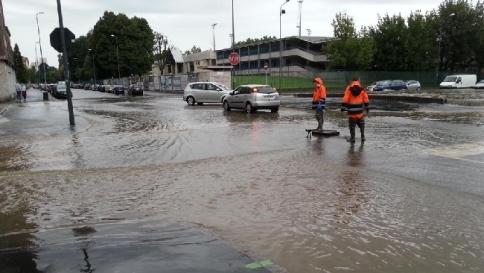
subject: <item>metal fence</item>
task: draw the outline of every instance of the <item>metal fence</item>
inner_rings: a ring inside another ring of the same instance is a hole
[[[413,72],[369,71],[339,71],[301,72],[293,72],[287,71],[279,73],[266,74],[248,74],[241,71],[236,73],[235,78],[235,85],[248,84],[269,84],[283,90],[292,89],[305,89],[313,87],[313,79],[316,77],[322,77],[325,87],[344,88],[350,82],[353,77],[359,77],[365,86],[369,85],[376,81],[387,80],[416,80],[420,82],[423,88],[436,88],[448,74],[460,74],[458,73],[447,73],[441,72],[438,74],[435,72]],[[484,78],[484,73],[476,75],[479,79]],[[280,79],[281,83],[279,87],[279,75],[281,75]],[[468,74],[469,72],[463,74]]]
[[[322,77],[325,87],[334,88],[344,88],[350,82],[353,77],[360,77],[364,86],[367,86],[376,81],[387,80],[416,80],[420,82],[423,88],[436,88],[445,77],[452,73],[448,73],[424,72],[401,72],[379,71],[321,71],[317,72],[299,71],[290,71],[263,74],[252,74],[242,71],[235,71],[234,84],[236,86],[244,84],[269,84],[281,90],[287,90],[308,89],[313,88],[313,81],[315,77]],[[189,82],[206,81],[204,73],[196,73],[142,77],[133,77],[121,79],[123,85],[134,84],[144,85],[145,90],[160,91],[177,91],[184,90]],[[103,84],[118,84],[119,79],[107,79],[99,83]],[[484,74],[477,74],[477,78],[483,78]]]

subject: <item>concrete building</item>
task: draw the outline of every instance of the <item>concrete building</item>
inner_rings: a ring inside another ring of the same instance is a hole
[[[15,97],[15,90],[16,76],[15,71],[13,65],[13,51],[11,46],[10,37],[11,35],[9,30],[5,23],[4,13],[2,0],[0,0],[0,101],[9,101]]]
[[[288,37],[282,39],[282,52],[280,49],[280,39],[236,47],[235,50],[240,56],[240,64],[234,67],[236,74],[265,74],[264,65],[266,62],[269,66],[268,73],[278,73],[280,65],[279,53],[282,53],[282,69],[283,73],[292,72],[295,74],[303,72],[315,72],[329,69],[329,61],[326,54],[322,50],[322,46],[328,41],[332,39],[331,37],[296,36]],[[230,65],[228,58],[233,49],[227,47],[226,49],[216,50],[216,61],[217,65]]]
[[[29,59],[26,57],[22,57],[22,61],[24,65],[24,67],[28,69],[30,67],[29,63]]]
[[[183,55],[179,49],[175,48],[171,50],[176,64],[166,66],[163,72],[163,75],[176,74],[181,74],[196,73],[212,71],[211,67],[216,66],[216,52],[211,50],[201,52],[188,55]],[[159,76],[161,75],[159,67],[156,62],[152,67],[152,76]]]

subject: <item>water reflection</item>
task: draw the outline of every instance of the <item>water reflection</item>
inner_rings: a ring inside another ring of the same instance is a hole
[[[93,234],[97,231],[93,228],[89,226],[84,226],[86,227],[77,228],[73,228],[72,231],[74,236],[79,238],[76,239],[76,240],[84,256],[83,260],[84,260],[86,264],[84,268],[80,269],[80,272],[91,273],[95,271],[95,268],[93,268],[89,261],[89,257],[88,252],[89,248],[94,244],[94,240],[90,237],[92,233]]]
[[[260,122],[267,122],[276,121],[280,119],[279,113],[261,112],[252,113],[248,113],[241,111],[223,111],[223,115],[227,120],[230,123],[235,123]]]
[[[36,238],[30,231],[35,230],[37,226],[32,223],[27,223],[26,217],[21,214],[8,214],[0,213],[0,272],[11,273],[22,273],[26,272],[41,273],[37,269],[36,261],[38,258],[36,242]]]
[[[346,158],[346,163],[348,166],[355,167],[363,167],[365,166],[364,157],[364,143],[362,143],[356,148],[357,145],[355,143],[351,143],[351,144],[348,150]]]

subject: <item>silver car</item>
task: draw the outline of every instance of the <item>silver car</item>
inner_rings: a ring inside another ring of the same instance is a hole
[[[406,82],[407,88],[407,90],[419,90],[421,89],[421,85],[419,81],[413,80],[411,80]]]
[[[243,109],[247,112],[254,112],[260,109],[269,109],[273,112],[278,112],[280,105],[280,98],[279,94],[276,89],[271,86],[267,85],[257,85],[243,85],[238,87],[226,97],[223,102],[223,106],[225,111],[229,111],[232,109]]]
[[[188,84],[184,91],[183,100],[187,102],[189,105],[193,105],[196,103],[201,106],[204,103],[222,103],[224,98],[233,90],[220,83],[214,82],[194,82]]]

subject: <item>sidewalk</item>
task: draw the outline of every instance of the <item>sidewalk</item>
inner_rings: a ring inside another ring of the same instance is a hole
[[[31,88],[27,90],[27,96],[26,101],[25,103],[42,101],[43,100],[43,96],[42,91],[39,90],[41,89],[35,89]],[[2,115],[12,106],[18,104],[24,103],[23,101],[21,102],[17,102],[16,99],[12,99],[11,101],[7,102],[0,103],[0,115]],[[49,100],[52,100],[52,97],[49,93]]]

